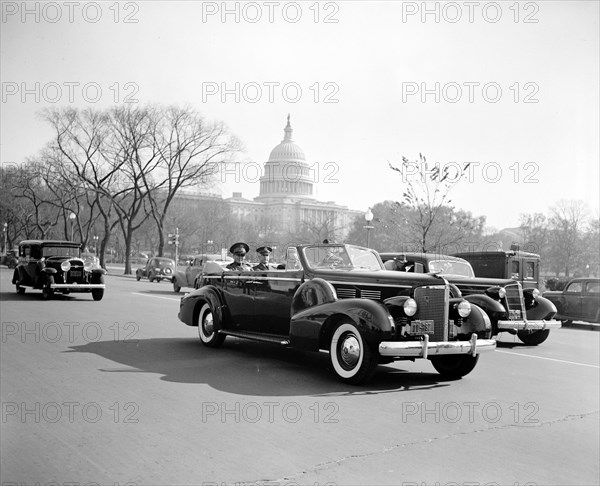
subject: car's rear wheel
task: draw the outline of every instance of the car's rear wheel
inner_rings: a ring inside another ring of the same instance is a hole
[[[336,374],[341,381],[351,384],[359,384],[368,381],[374,373],[378,364],[378,356],[373,351],[353,322],[349,320],[341,322],[335,330],[330,343],[330,360]]]
[[[446,378],[455,379],[461,378],[471,372],[475,367],[479,359],[479,355],[474,356],[465,354],[459,355],[449,355],[435,356],[430,358],[432,364],[436,371]]]
[[[148,277],[148,278],[150,282],[154,282],[154,274],[152,273],[150,273]]]
[[[50,275],[46,279],[46,280],[43,285],[42,290],[42,297],[46,300],[50,299],[54,296],[54,291],[51,286],[54,284],[54,277]]]
[[[15,283],[16,293],[20,295],[24,294],[26,289],[19,284],[19,282]]]
[[[211,347],[218,347],[225,341],[225,335],[217,333],[214,324],[214,314],[209,304],[204,304],[201,309],[198,316],[198,331],[201,342],[206,346]]]
[[[141,280],[141,274],[138,272],[136,272],[136,280],[139,281]]]
[[[521,331],[517,333],[520,340],[524,343],[528,345],[536,345],[540,344],[546,340],[549,336],[550,330],[540,330],[530,333]]]

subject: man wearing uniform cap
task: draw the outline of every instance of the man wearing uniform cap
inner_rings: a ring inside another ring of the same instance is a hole
[[[258,271],[267,271],[272,270],[275,268],[269,264],[269,259],[272,252],[272,248],[268,246],[262,246],[256,249],[259,256],[259,263],[253,267],[253,270]]]
[[[246,271],[252,269],[251,265],[245,261],[245,257],[250,248],[246,243],[240,242],[231,245],[230,251],[233,255],[234,261],[225,267],[230,270],[239,271]]]

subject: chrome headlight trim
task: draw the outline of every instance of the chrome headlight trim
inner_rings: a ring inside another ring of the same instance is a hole
[[[404,313],[409,317],[413,317],[416,313],[418,308],[417,303],[413,298],[409,298],[404,302],[403,307]]]
[[[466,301],[461,301],[457,306],[457,311],[460,317],[465,318],[469,316],[472,311],[472,307],[470,303],[470,302]]]
[[[69,271],[71,268],[71,264],[69,260],[66,260],[62,262],[60,266],[61,266],[61,270],[65,272]]]

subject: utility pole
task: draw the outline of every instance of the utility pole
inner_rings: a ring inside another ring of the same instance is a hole
[[[169,237],[168,244],[176,245],[175,246],[175,270],[177,273],[178,259],[179,235],[179,232],[177,227],[176,230],[175,234],[168,234],[168,239]]]

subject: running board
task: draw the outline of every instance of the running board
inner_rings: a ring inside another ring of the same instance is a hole
[[[265,342],[287,346],[290,344],[290,341],[282,336],[270,335],[266,335],[249,332],[239,331],[223,330],[219,330],[220,334],[236,337],[258,341]]]

